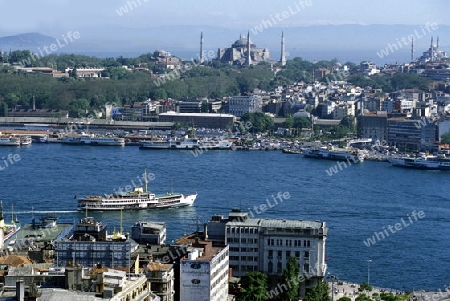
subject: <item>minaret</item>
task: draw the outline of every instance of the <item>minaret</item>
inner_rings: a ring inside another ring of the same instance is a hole
[[[203,32],[201,32],[200,43],[200,50],[199,61],[201,65],[203,62]]]
[[[282,32],[281,43],[281,53],[280,62],[282,66],[285,66],[286,64],[285,49],[285,45],[284,32]]]
[[[251,65],[252,63],[251,59],[250,44],[250,39],[249,32],[248,30],[247,39],[247,54],[246,65]]]
[[[431,55],[430,60],[432,63],[434,59],[434,55],[433,42],[433,35],[431,38],[430,53],[430,57]]]
[[[439,46],[439,36],[437,36],[437,42],[436,47],[438,50]]]
[[[414,38],[412,38],[411,43],[411,62],[415,61],[414,60]]]

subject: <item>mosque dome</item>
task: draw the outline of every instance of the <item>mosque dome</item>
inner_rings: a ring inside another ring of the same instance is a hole
[[[238,48],[247,47],[247,38],[243,36],[242,36],[232,44],[233,49],[234,48]],[[256,45],[250,40],[250,47],[252,48],[256,47]]]

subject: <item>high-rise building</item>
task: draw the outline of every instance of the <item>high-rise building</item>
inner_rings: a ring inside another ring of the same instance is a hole
[[[226,219],[219,215],[213,216],[207,227],[209,240],[216,242],[224,240],[230,249],[230,266],[233,276],[240,277],[249,272],[256,271],[261,272],[269,276],[270,283],[274,286],[280,282],[289,257],[297,257],[301,273],[308,280],[300,283],[300,294],[304,295],[306,289],[314,286],[325,277],[327,268],[325,261],[325,247],[328,230],[325,222],[315,221],[272,219],[267,219],[250,217],[248,213],[234,208]]]
[[[184,301],[218,301],[227,300],[228,294],[229,262],[229,247],[223,244],[217,245],[213,245],[211,241],[200,240],[196,235],[199,233],[195,233],[182,238],[177,241],[194,240],[191,247],[188,251],[188,257],[180,260],[180,295]]]

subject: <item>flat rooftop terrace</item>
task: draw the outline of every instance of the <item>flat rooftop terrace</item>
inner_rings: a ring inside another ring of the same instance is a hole
[[[21,225],[21,228],[15,236],[8,246],[14,248],[18,250],[26,249],[33,245],[49,243],[55,240],[59,239],[59,237],[63,236],[69,232],[73,225],[68,223],[56,223],[55,225],[46,227],[42,227],[39,223],[34,226],[30,224]],[[12,244],[11,242],[16,242]]]

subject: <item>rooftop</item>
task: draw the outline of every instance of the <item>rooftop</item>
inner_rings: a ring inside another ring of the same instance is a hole
[[[158,115],[163,116],[176,116],[195,117],[225,117],[234,118],[234,115],[229,114],[211,113],[182,113],[172,112],[168,112],[166,113],[161,113]]]

